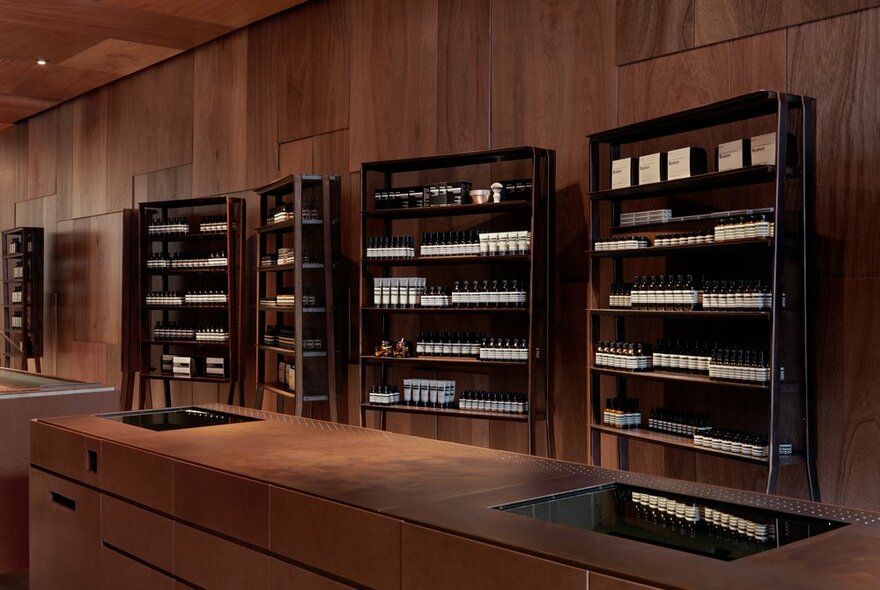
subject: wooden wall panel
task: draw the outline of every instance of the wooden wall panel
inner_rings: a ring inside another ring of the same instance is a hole
[[[74,219],[101,214],[116,207],[123,208],[131,204],[123,198],[131,193],[116,193],[108,194],[107,185],[108,156],[107,141],[108,132],[107,101],[107,89],[103,88],[73,101],[73,158],[71,215]]]
[[[29,121],[28,146],[28,168],[27,197],[32,198],[50,195],[56,193],[57,139],[57,109],[52,109],[34,117]]]
[[[247,55],[248,30],[240,30],[195,50],[195,69],[194,96],[199,97],[194,102],[193,127],[193,196],[203,196],[246,189],[246,183]]]
[[[408,157],[434,155],[437,149],[438,39],[438,0],[365,0],[352,3],[352,22],[357,24],[352,30],[350,159],[349,171],[358,171],[362,162]]]
[[[58,116],[57,147],[56,196],[56,220],[62,220],[72,218],[74,153],[74,102],[65,102],[57,108]]]
[[[281,141],[289,141],[349,127],[349,114],[352,4],[351,0],[327,0],[320,2],[312,2],[280,15],[279,24],[286,33],[281,38],[282,97],[278,134]]]
[[[117,209],[107,209],[105,213],[124,208],[120,205],[125,199],[131,206],[132,176],[191,163],[193,159],[193,53],[190,52],[112,84],[108,88],[108,156],[107,183],[109,193],[120,199]]]
[[[619,73],[619,121],[622,125],[696,106],[762,88],[779,90],[785,88],[786,74],[785,55],[786,39],[784,31],[778,31],[620,67]]]
[[[617,60],[620,65],[688,49],[694,47],[694,0],[619,0],[617,4]]]
[[[695,35],[696,45],[704,45],[741,37],[821,19],[873,6],[880,4],[878,0],[695,0]]]
[[[27,126],[18,125],[0,133],[0,229],[9,229],[14,227],[14,202],[26,198],[27,174]]]
[[[282,39],[283,32],[280,17],[271,17],[251,27],[248,32],[247,59],[247,169],[246,173],[247,185],[253,187],[262,186],[279,177],[278,129],[279,125],[279,113],[284,106],[282,91],[281,71]]]

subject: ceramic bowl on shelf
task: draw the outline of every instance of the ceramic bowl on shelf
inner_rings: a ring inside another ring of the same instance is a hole
[[[470,195],[471,199],[474,204],[485,204],[491,201],[491,190],[487,189],[475,189],[470,191]]]

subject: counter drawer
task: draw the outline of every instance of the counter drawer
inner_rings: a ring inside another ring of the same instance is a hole
[[[401,522],[395,519],[283,489],[270,486],[270,548],[273,552],[347,580],[373,588],[400,588]]]
[[[56,590],[94,588],[98,585],[98,566],[101,555],[100,526],[100,494],[96,491],[36,469],[31,468],[29,485],[30,545],[30,587],[34,590]]]
[[[589,590],[650,590],[656,587],[648,586],[634,582],[591,572],[589,575]]]
[[[173,524],[170,519],[103,494],[101,501],[102,506],[101,537],[103,542],[123,551],[170,573],[173,569]]]
[[[178,523],[174,523],[174,574],[179,578],[196,586],[213,590],[269,590],[269,556],[236,544],[221,538]]]
[[[172,471],[173,460],[155,454],[119,444],[103,441],[99,469],[101,485],[102,489],[119,496],[170,515],[172,511],[173,476]]]
[[[404,589],[437,590],[449,588],[464,589],[503,588],[507,590],[542,588],[587,590],[587,571],[483,543],[408,524],[403,524],[403,564],[402,573]]]
[[[111,549],[104,547],[101,558],[101,590],[174,590],[176,585],[174,579],[123,555]]]
[[[304,590],[346,590],[352,587],[320,575],[273,558],[270,561],[270,590],[287,590],[291,589]]]
[[[98,486],[101,444],[99,440],[91,438],[60,428],[32,420],[30,427],[30,463],[51,472],[66,476],[89,485]]]

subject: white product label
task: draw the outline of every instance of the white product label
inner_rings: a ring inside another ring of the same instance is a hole
[[[624,158],[622,159],[614,160],[612,163],[611,189],[631,187],[632,172],[632,158]]]
[[[753,165],[776,165],[776,133],[769,133],[751,138],[751,159]]]
[[[744,140],[737,140],[731,142],[723,143],[718,146],[718,172],[735,169],[743,167],[743,158]]]
[[[650,154],[639,158],[639,185],[660,182],[661,180],[661,153]]]
[[[667,180],[690,177],[692,175],[691,166],[691,148],[682,148],[680,149],[672,150],[667,153]]]

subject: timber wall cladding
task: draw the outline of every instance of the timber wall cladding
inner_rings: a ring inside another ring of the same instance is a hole
[[[314,0],[84,95],[0,133],[0,227],[37,224],[47,229],[47,371],[119,384],[121,210],[142,201],[245,191],[286,173],[308,171],[343,174],[344,260],[354,279],[359,259],[359,164],[365,161],[534,143],[557,150],[556,393],[557,451],[562,458],[586,461],[585,296],[587,238],[582,196],[586,188],[586,133],[765,87],[812,95],[819,99],[817,220],[819,280],[816,355],[818,369],[821,484],[827,501],[880,510],[879,403],[868,388],[877,378],[879,255],[859,228],[877,226],[878,181],[867,172],[878,165],[877,61],[880,0],[801,1],[797,0],[539,0]],[[632,467],[652,472],[746,487],[759,485],[751,466],[631,444]],[[494,424],[417,418],[388,421],[393,429],[477,444],[511,447],[522,437]],[[217,388],[175,388],[175,403],[215,399]],[[357,369],[349,369],[348,416],[357,420]],[[782,481],[784,493],[804,495],[803,481],[796,477]],[[258,225],[256,200],[249,195],[249,226]],[[253,370],[248,366],[247,394],[253,398]],[[245,349],[252,351],[252,328]]]

